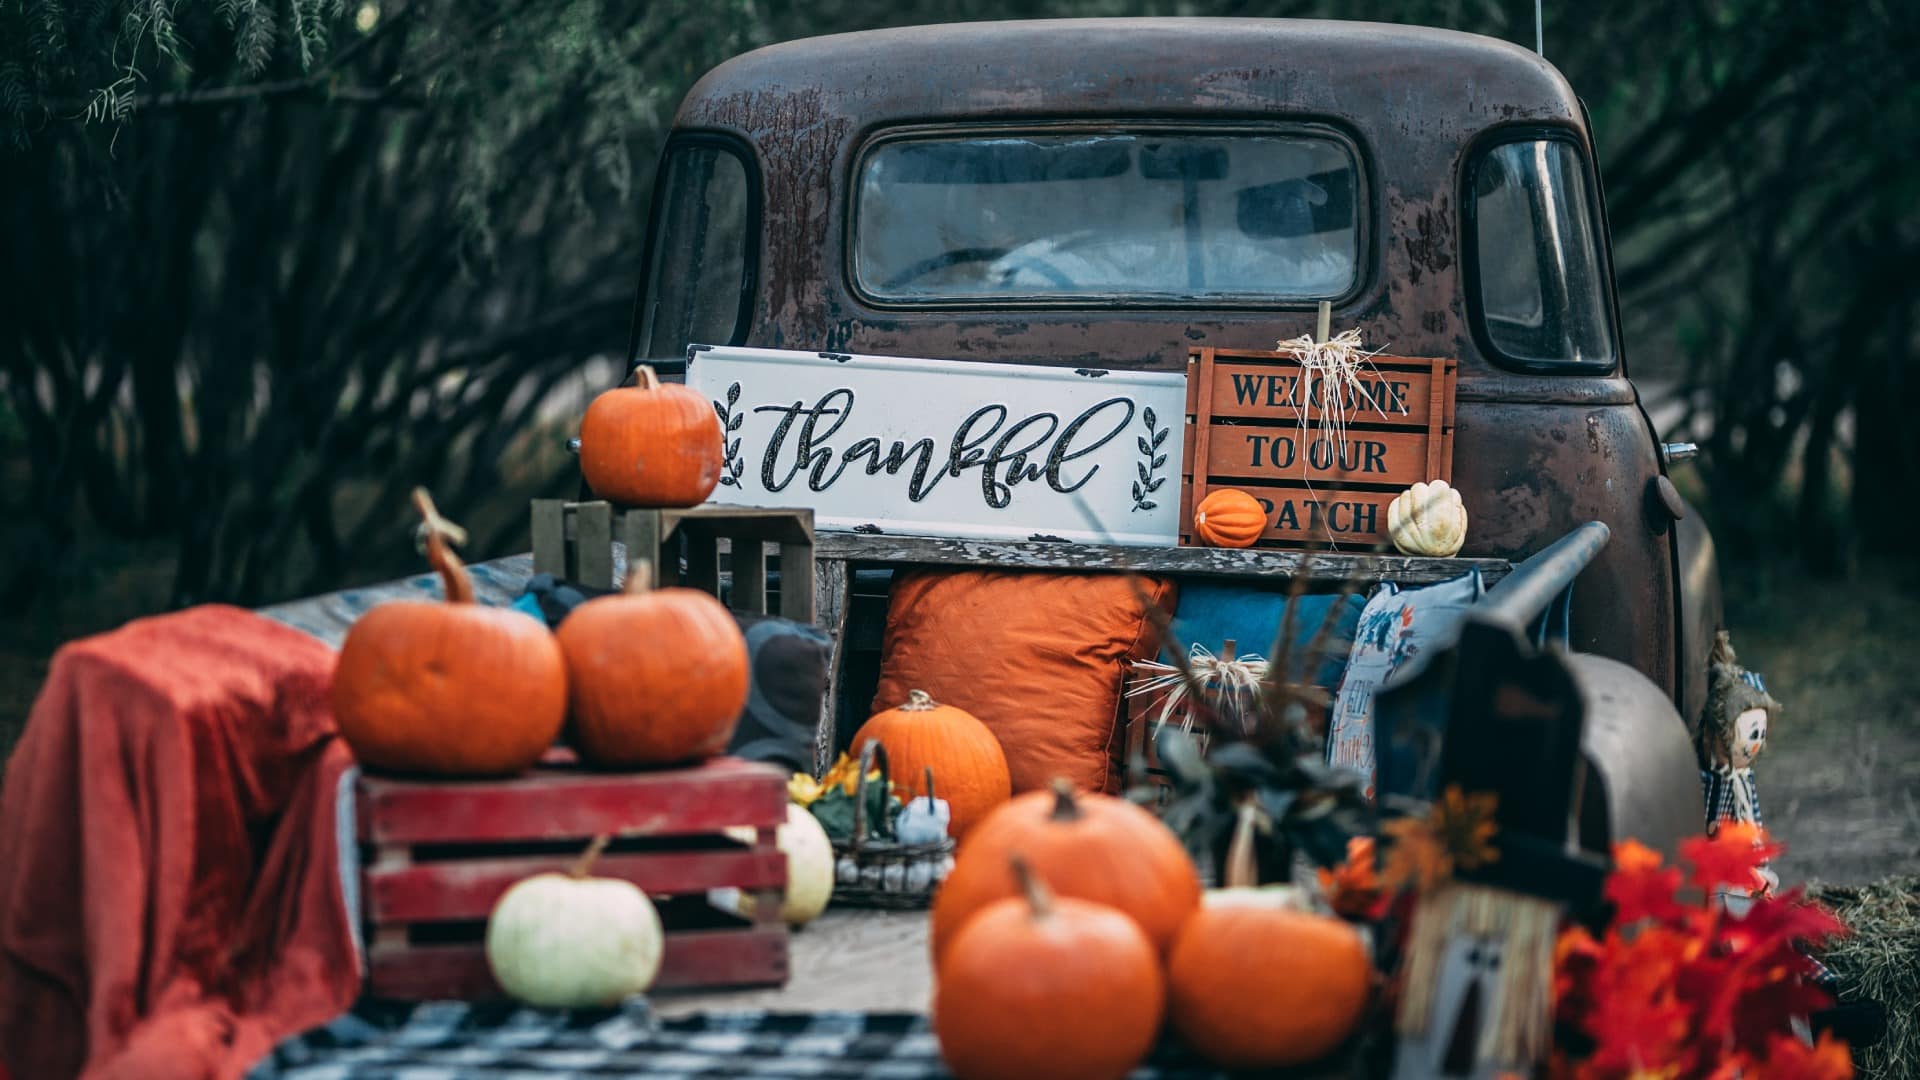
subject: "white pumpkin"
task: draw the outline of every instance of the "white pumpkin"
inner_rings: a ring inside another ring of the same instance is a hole
[[[610,1006],[651,986],[660,968],[664,930],[654,906],[640,888],[624,880],[588,876],[587,872],[607,841],[600,837],[569,873],[545,872],[517,882],[500,897],[489,916],[484,949],[495,980],[514,999],[542,1008],[582,1008]]]
[[[1393,500],[1388,509],[1388,530],[1394,545],[1403,553],[1417,556],[1450,557],[1458,553],[1463,544],[1467,528],[1467,515],[1459,492],[1440,479],[1425,483],[1416,483]]]
[[[816,818],[804,807],[788,803],[788,821],[776,830],[776,844],[787,856],[788,883],[781,910],[782,920],[791,925],[802,925],[819,916],[829,904],[835,882],[835,855],[831,841]],[[727,834],[747,844],[754,843],[756,832],[750,826],[726,829]],[[737,908],[743,916],[751,917],[754,910],[754,897],[742,894],[737,901]]]

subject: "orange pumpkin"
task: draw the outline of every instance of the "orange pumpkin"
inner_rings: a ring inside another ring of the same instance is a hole
[[[1230,548],[1245,548],[1253,545],[1267,529],[1268,519],[1265,507],[1249,493],[1238,489],[1225,488],[1212,490],[1196,508],[1194,514],[1194,533],[1205,543],[1212,546]]]
[[[652,568],[648,561],[630,563],[625,592],[591,600],[574,609],[559,626],[557,637],[566,662],[571,710],[569,738],[584,760],[605,767],[656,766],[698,761],[721,753],[730,741],[749,691],[749,658],[744,638],[732,614],[711,594],[684,587],[650,591]]]
[[[931,912],[931,943],[934,962],[938,966],[968,918],[991,902],[1019,894],[1018,885],[1007,861],[1012,854],[1023,855],[1059,894],[1113,906],[1133,918],[1163,955],[1171,946],[1175,933],[1199,902],[1201,886],[1193,864],[1173,833],[1148,811],[1123,799],[1095,793],[1076,793],[1062,781],[1050,791],[1027,792],[998,807],[970,831],[952,870],[937,892]]]
[[[358,761],[368,768],[452,776],[491,776],[517,773],[532,765],[553,744],[565,721],[567,696],[566,669],[559,647],[544,624],[518,611],[475,605],[471,580],[447,541],[456,528],[440,518],[425,490],[415,490],[413,501],[427,522],[427,557],[442,579],[446,602],[396,601],[374,606],[352,625],[342,645],[331,689],[337,727]]]
[[[1127,1075],[1150,1049],[1160,1026],[1165,990],[1157,952],[1135,922],[1111,907],[1068,897],[1054,897],[1017,856],[1006,868],[1024,894],[987,905],[965,924],[936,982],[931,1023],[948,1069],[960,1080],[1116,1080]]]
[[[714,405],[703,395],[681,384],[662,384],[650,366],[640,365],[634,374],[638,385],[607,390],[593,399],[583,417],[580,432],[579,462],[584,479],[596,495],[622,505],[638,507],[686,507],[703,503],[717,486],[724,458],[723,435]]]
[[[873,715],[853,737],[851,745],[857,750],[873,739],[885,746],[892,774],[902,778],[898,785],[914,797],[926,795],[924,777],[930,769],[937,797],[947,799],[951,815],[949,833],[957,839],[995,807],[1008,800],[1011,794],[1010,774],[1004,753],[993,731],[970,713],[955,707],[937,704],[925,691],[912,690],[906,703]]]
[[[1225,888],[1210,891],[1178,933],[1168,963],[1169,1022],[1182,1039],[1210,1062],[1229,1069],[1270,1069],[1311,1063],[1334,1051],[1361,1021],[1373,982],[1371,960],[1359,933],[1345,921],[1304,909],[1291,886],[1256,888],[1252,867],[1252,815],[1244,812],[1231,851],[1226,861]]]

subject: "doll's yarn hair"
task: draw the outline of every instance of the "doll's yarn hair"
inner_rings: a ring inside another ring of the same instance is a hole
[[[1731,762],[1731,749],[1737,736],[1736,721],[1746,711],[1758,708],[1767,713],[1770,730],[1781,712],[1781,704],[1769,694],[1760,679],[1739,666],[1727,631],[1719,630],[1709,660],[1710,677],[1708,693],[1697,735],[1697,749],[1703,767],[1728,766]]]

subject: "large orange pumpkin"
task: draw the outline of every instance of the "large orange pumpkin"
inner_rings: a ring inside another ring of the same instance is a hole
[[[1169,1022],[1185,1042],[1208,1061],[1230,1069],[1272,1069],[1314,1062],[1336,1049],[1361,1021],[1374,979],[1368,951],[1358,932],[1344,921],[1307,910],[1292,898],[1298,891],[1288,886],[1258,888],[1253,880],[1252,817],[1245,813],[1232,845],[1245,853],[1229,852],[1224,888],[1208,892],[1177,935],[1168,963]]]
[[[898,785],[916,797],[926,795],[924,777],[930,769],[937,796],[948,801],[951,815],[949,833],[957,839],[995,807],[1010,799],[1011,785],[1008,764],[998,739],[986,725],[965,710],[936,703],[925,691],[913,690],[905,704],[875,714],[854,734],[851,745],[856,751],[872,739],[885,746],[892,774],[899,777]]]
[[[1096,793],[1076,793],[1065,783],[1057,783],[1052,791],[1027,792],[998,807],[970,831],[952,870],[936,894],[930,917],[933,960],[938,966],[966,919],[991,902],[1019,894],[1008,860],[1015,853],[1028,860],[1058,894],[1115,906],[1135,920],[1162,955],[1171,947],[1175,933],[1199,902],[1201,887],[1195,868],[1175,835],[1148,811],[1122,799]]]
[[[1017,857],[1008,871],[1020,884],[1024,895],[997,901],[978,912],[957,935],[950,958],[937,975],[931,1022],[947,1067],[960,1080],[1116,1080],[1127,1075],[1151,1047],[1160,1026],[1165,989],[1157,951],[1132,919],[1109,906],[1053,895]]]
[[[559,626],[557,637],[566,662],[571,710],[569,738],[585,761],[607,767],[656,766],[696,761],[721,753],[730,741],[749,691],[749,658],[744,638],[732,614],[713,595],[686,587],[650,591],[652,564],[638,560],[630,564],[625,592],[591,600],[574,609]]]
[[[566,667],[553,636],[542,622],[517,611],[475,605],[471,580],[447,541],[452,527],[437,515],[425,490],[416,490],[413,500],[427,522],[427,557],[442,579],[446,602],[394,601],[376,606],[356,620],[341,645],[331,696],[338,728],[360,764],[375,769],[454,776],[490,776],[516,773],[532,765],[551,746],[566,720]]]
[[[1249,493],[1239,489],[1225,488],[1212,490],[1194,510],[1194,533],[1205,543],[1212,546],[1230,548],[1244,548],[1253,545],[1265,531],[1269,521],[1265,507]]]
[[[596,495],[623,505],[641,507],[687,507],[705,502],[718,483],[724,457],[723,435],[714,405],[703,395],[681,384],[662,384],[650,366],[642,365],[635,370],[636,385],[604,391],[589,404],[581,423],[579,461],[584,479]]]

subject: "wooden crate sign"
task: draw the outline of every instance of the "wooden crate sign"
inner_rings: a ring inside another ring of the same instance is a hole
[[[511,885],[529,875],[568,868],[594,834],[615,838],[592,872],[639,885],[655,903],[664,927],[664,951],[654,990],[783,984],[788,974],[788,933],[778,914],[786,883],[786,856],[777,846],[777,827],[786,821],[786,773],[772,766],[722,757],[684,768],[606,774],[581,768],[569,752],[557,750],[524,775],[492,780],[440,780],[361,775],[356,784],[356,803],[369,991],[379,996],[406,1000],[485,999],[500,996],[484,955],[483,929],[494,904]],[[727,915],[705,902],[708,889],[735,888],[757,899],[751,920]],[[754,841],[744,843],[722,832],[738,825],[754,830]]]
[[[1377,356],[1363,368],[1358,385],[1341,388],[1346,431],[1336,440],[1324,436],[1326,381],[1305,379],[1302,366],[1291,353],[1200,348],[1190,351],[1180,516],[1182,544],[1193,544],[1192,508],[1213,489],[1231,487],[1247,491],[1267,509],[1268,526],[1257,545],[1279,547],[1329,543],[1364,546],[1386,543],[1388,506],[1397,495],[1416,482],[1451,479],[1456,366],[1455,360]]]

